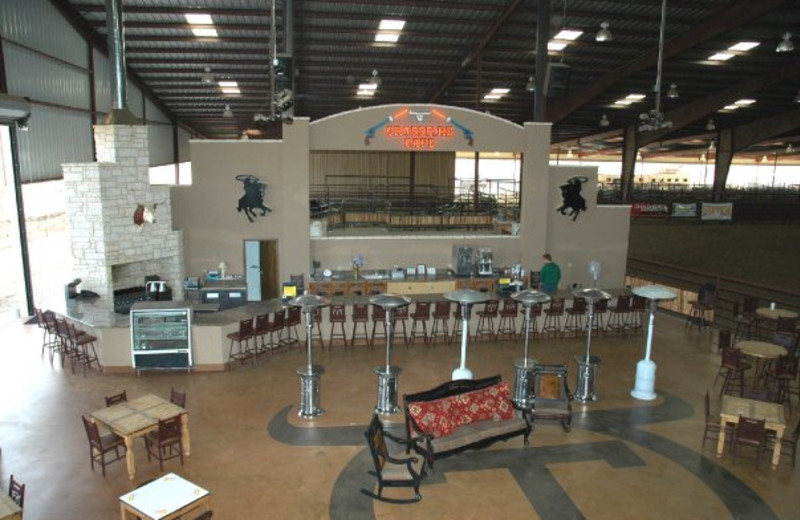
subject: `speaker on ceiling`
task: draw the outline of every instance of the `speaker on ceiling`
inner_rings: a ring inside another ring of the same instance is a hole
[[[569,82],[571,70],[571,66],[560,62],[551,62],[547,64],[545,80],[545,95],[549,98],[561,98],[567,96],[569,89]]]

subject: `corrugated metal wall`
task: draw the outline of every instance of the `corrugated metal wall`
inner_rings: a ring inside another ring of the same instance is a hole
[[[9,94],[30,98],[32,109],[28,132],[19,132],[19,156],[21,176],[25,183],[62,178],[61,163],[92,162],[92,140],[90,82],[94,77],[96,119],[101,123],[112,106],[109,60],[100,52],[93,48],[94,75],[89,68],[89,45],[47,0],[0,0],[0,36],[3,40],[5,72]],[[169,116],[144,97],[140,89],[128,80],[127,101],[129,110],[138,118],[146,118],[149,123],[150,165],[173,164],[173,132]],[[182,160],[189,160],[189,132],[179,133],[179,149],[183,151]]]

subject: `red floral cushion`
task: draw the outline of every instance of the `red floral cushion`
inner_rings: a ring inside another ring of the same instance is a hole
[[[448,435],[454,430],[457,425],[453,420],[453,412],[451,409],[452,402],[451,398],[447,398],[431,401],[413,402],[408,405],[408,412],[422,431],[436,438]]]

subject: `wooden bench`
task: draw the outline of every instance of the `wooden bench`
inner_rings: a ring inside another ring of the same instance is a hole
[[[531,426],[524,414],[514,408],[508,386],[499,375],[482,379],[450,381],[427,391],[404,395],[407,440],[414,441],[414,450],[424,456],[431,469],[436,459],[471,449],[485,448],[500,440],[506,440],[520,435],[524,435],[524,445],[528,445]]]

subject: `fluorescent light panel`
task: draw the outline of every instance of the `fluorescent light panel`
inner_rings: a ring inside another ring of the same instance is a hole
[[[379,24],[379,31],[375,36],[375,41],[381,43],[397,43],[405,24],[405,20],[393,19],[382,19]]]
[[[405,20],[391,19],[382,19],[379,25],[379,31],[402,31],[406,22]]]
[[[552,40],[560,40],[573,41],[579,37],[584,31],[567,29],[562,29]]]
[[[214,25],[210,14],[192,14],[188,13],[184,15],[187,23],[194,25]]]
[[[736,54],[725,52],[718,52],[708,57],[709,62],[710,61],[726,61],[734,57],[735,55]]]
[[[623,98],[615,101],[613,106],[620,107],[625,107],[630,105],[636,102],[638,102],[646,98],[646,95],[637,93],[632,93]]]
[[[357,96],[374,96],[375,92],[375,90],[367,90],[359,89],[357,92]]]
[[[376,83],[363,83],[359,84],[358,89],[361,90],[377,90],[378,87]]]
[[[218,33],[217,33],[216,29],[210,28],[206,29],[206,28],[192,29],[193,34],[198,37],[218,37]]]
[[[733,51],[748,51],[760,45],[760,42],[750,41],[743,41],[729,47],[728,46],[728,50]]]
[[[394,43],[398,42],[401,33],[393,32],[380,32],[376,34],[375,39],[376,42],[387,43]]]
[[[237,88],[238,86],[238,82],[236,81],[224,80],[223,81],[219,81],[218,84],[221,88]]]
[[[563,41],[554,41],[552,40],[548,42],[548,51],[559,51],[564,49],[568,45],[567,42]]]

